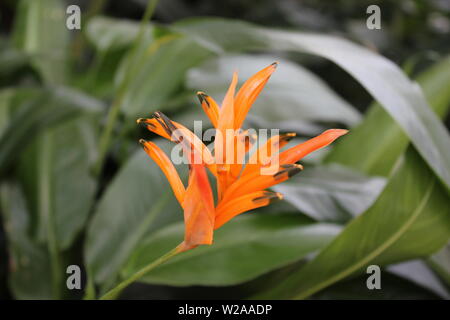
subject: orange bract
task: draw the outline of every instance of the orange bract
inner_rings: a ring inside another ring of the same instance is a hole
[[[233,73],[233,80],[220,107],[213,99],[201,91],[197,93],[202,107],[216,130],[213,155],[200,138],[180,124],[172,121],[160,112],[155,112],[151,119],[138,119],[137,122],[145,125],[147,129],[165,138],[180,144],[184,154],[189,160],[190,173],[187,189],[183,184],[173,164],[163,151],[150,141],[140,140],[145,150],[161,169],[167,178],[177,199],[184,210],[185,230],[185,240],[178,248],[183,251],[203,244],[211,244],[213,240],[213,230],[218,228],[235,216],[244,212],[270,204],[274,200],[283,199],[281,194],[265,190],[284,181],[301,171],[303,167],[296,163],[306,155],[331,143],[339,137],[347,133],[345,129],[330,129],[315,137],[285,151],[279,152],[295,135],[294,133],[281,134],[270,138],[251,155],[247,164],[243,165],[242,160],[256,141],[256,135],[240,129],[248,112],[276,68],[277,63],[273,63],[248,79],[236,94],[237,73]],[[206,167],[217,181],[217,203],[215,206],[212,190],[207,176]],[[231,136],[227,134],[230,129],[235,133]],[[269,173],[263,171],[268,169],[275,169]]]

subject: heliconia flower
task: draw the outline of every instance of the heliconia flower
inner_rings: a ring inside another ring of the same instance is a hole
[[[216,138],[214,144],[214,155],[198,136],[182,125],[171,120],[160,112],[155,112],[151,118],[146,119],[140,118],[137,123],[146,125],[147,129],[165,138],[181,145],[184,154],[189,160],[189,177],[187,187],[185,187],[170,159],[155,143],[141,139],[140,141],[146,152],[156,163],[166,176],[176,198],[184,210],[185,236],[179,250],[184,251],[203,244],[210,245],[213,241],[213,231],[221,226],[237,215],[267,205],[276,200],[282,199],[282,194],[269,191],[267,189],[288,179],[304,168],[297,162],[310,153],[328,145],[349,131],[342,129],[330,129],[317,136],[284,151],[279,152],[295,135],[295,133],[282,134],[271,137],[250,156],[247,164],[243,164],[243,158],[250,150],[258,138],[249,132],[240,129],[248,112],[276,68],[278,63],[274,63],[254,75],[245,82],[237,93],[235,93],[238,79],[237,72],[233,74],[232,82],[221,105],[202,91],[197,93],[201,105],[216,130]],[[217,203],[215,204],[212,190],[207,173],[207,168],[217,181]],[[274,168],[274,172],[270,174],[263,174],[263,169]],[[229,129],[237,131],[235,135],[229,137],[226,133]],[[244,150],[241,152],[231,152],[232,160],[226,150]]]

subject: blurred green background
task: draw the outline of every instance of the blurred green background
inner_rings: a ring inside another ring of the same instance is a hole
[[[159,0],[150,22],[142,19],[149,2],[142,0],[125,1],[113,0],[3,0],[0,5],[0,299],[74,299],[101,294],[182,240],[182,213],[160,171],[137,145],[138,138],[157,139],[154,135],[135,125],[135,120],[159,110],[190,128],[195,120],[206,120],[194,94],[201,89],[220,102],[235,68],[239,71],[240,83],[275,60],[281,64],[251,111],[245,126],[297,132],[296,143],[332,127],[350,128],[350,133],[331,147],[304,159],[306,170],[289,182],[274,188],[285,195],[286,200],[238,218],[217,232],[214,246],[198,248],[153,271],[122,294],[123,299],[225,298],[404,299],[448,299],[450,282],[450,146],[448,109],[450,105],[450,1],[440,0],[371,1],[251,0]],[[382,266],[382,290],[367,290],[366,266],[373,264]],[[82,290],[66,289],[66,266],[75,264],[82,268]],[[381,8],[381,30],[368,30],[366,7],[375,4]],[[81,7],[81,30],[69,30],[66,25],[68,5]],[[169,151],[170,144],[158,139],[159,144]]]

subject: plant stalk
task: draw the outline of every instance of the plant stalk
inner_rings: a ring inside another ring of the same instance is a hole
[[[146,274],[158,266],[164,263],[179,253],[183,252],[178,245],[177,247],[168,252],[156,260],[141,269],[125,280],[120,283],[101,297],[100,296],[100,300],[111,300],[116,298],[120,293],[124,289],[132,283],[140,279]]]

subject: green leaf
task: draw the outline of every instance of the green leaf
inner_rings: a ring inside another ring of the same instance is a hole
[[[335,165],[307,168],[300,174],[293,178],[283,183],[273,187],[274,191],[282,193],[285,199],[301,211],[316,220],[323,221],[337,221],[344,222],[356,216],[365,211],[372,205],[385,185],[385,179],[377,177],[368,177],[344,167]]]
[[[14,89],[8,88],[10,89],[4,89],[0,91],[0,137],[2,136],[3,132],[7,126],[10,118],[11,108],[11,101],[13,98],[15,94],[15,89]]]
[[[66,25],[66,8],[62,2],[58,0],[21,0],[16,11],[18,14],[16,21],[14,33],[14,38],[16,46],[21,49],[30,56],[32,63],[40,72],[46,82],[56,84],[64,82],[67,64],[67,58],[69,39],[69,31]]]
[[[58,250],[62,251],[70,246],[77,235],[83,228],[88,216],[96,190],[96,182],[91,173],[91,169],[96,156],[96,144],[97,138],[93,120],[86,117],[82,117],[62,124],[47,130],[27,148],[23,152],[20,159],[18,170],[30,210],[37,219],[37,239],[42,243],[55,240]],[[54,235],[49,235],[49,232],[54,232]]]
[[[27,92],[10,91],[12,97],[7,105],[11,110],[13,119],[11,126],[23,111],[19,104],[19,110],[14,110],[19,100],[35,107],[35,114],[31,113],[28,117],[38,116],[30,121],[24,118],[23,125],[17,120],[19,127],[10,135],[6,132],[2,138],[18,138],[12,146],[17,149],[17,154],[9,155],[9,162],[21,155],[15,172],[20,181],[24,195],[16,196],[20,208],[14,209],[15,204],[10,206],[13,211],[26,207],[21,214],[26,226],[16,227],[24,230],[22,235],[14,230],[9,237],[18,242],[11,250],[17,255],[16,263],[23,264],[17,275],[12,275],[13,288],[16,284],[18,289],[13,289],[17,296],[28,298],[45,298],[49,295],[53,298],[62,298],[62,293],[64,272],[61,252],[70,247],[78,233],[82,230],[87,219],[96,190],[95,181],[90,175],[91,167],[96,151],[96,140],[93,119],[86,116],[65,122],[57,122],[61,115],[69,116],[66,98],[74,93],[60,91],[59,97],[55,96],[40,100],[45,95],[42,91]],[[50,113],[39,113],[41,100],[54,105],[45,109]],[[32,143],[26,148],[24,143],[19,143],[23,138]],[[47,287],[51,287],[50,293],[41,292]],[[57,116],[47,122],[46,116],[50,117]],[[83,99],[80,102],[86,109]],[[18,193],[14,189],[8,192]],[[42,273],[49,275],[43,278]],[[49,283],[42,284],[41,280]],[[20,132],[23,127],[26,131]],[[66,105],[60,103],[65,101]]]
[[[408,138],[402,130],[382,107],[376,104],[369,109],[364,120],[333,148],[326,159],[327,162],[335,162],[355,168],[368,174],[387,176],[397,160],[402,155],[406,149],[408,144]],[[440,118],[444,118],[447,113],[450,106],[450,55],[448,57],[437,63],[420,75],[417,80],[421,86],[428,101],[433,109]]]
[[[301,259],[324,246],[339,233],[340,227],[334,224],[318,223],[311,223],[308,219],[293,215],[271,215],[247,214],[243,217],[237,218],[215,232],[214,244],[210,246],[202,246],[178,256],[158,267],[146,275],[142,280],[149,283],[154,283],[180,286],[195,285],[231,285],[250,280],[271,270],[276,269]],[[167,227],[151,235],[140,243],[129,263],[123,272],[124,277],[132,274],[164,253],[181,242],[183,238],[184,228],[182,222]]]
[[[332,286],[313,296],[314,299],[325,300],[435,300],[440,299],[440,296],[413,282],[389,272],[383,272],[381,276],[382,286],[382,290],[368,290],[366,283],[368,275],[363,275],[354,279],[350,279]]]
[[[6,84],[10,86],[13,82],[15,74],[25,70],[29,65],[29,59],[27,55],[22,51],[8,46],[0,41],[0,85]]]
[[[397,66],[385,58],[365,48],[346,40],[332,36],[272,29],[260,27],[250,24],[233,20],[205,18],[186,20],[173,26],[176,31],[184,32],[209,49],[219,53],[227,51],[272,50],[301,52],[316,55],[330,60],[337,64],[358,80],[395,120],[408,136],[418,151],[441,181],[450,189],[450,138],[446,129],[430,108],[419,86],[408,79]]]
[[[338,122],[350,125],[358,123],[360,119],[359,113],[350,105],[329,88],[322,80],[306,69],[288,60],[268,55],[227,55],[209,60],[198,67],[189,70],[187,80],[188,88],[205,91],[218,101],[222,101],[231,79],[233,71],[239,71],[240,84],[264,67],[276,61],[280,62],[276,71],[271,77],[268,83],[251,109],[251,114],[259,116],[263,119],[270,119],[270,121],[311,121]]]
[[[9,286],[13,294],[16,299],[52,299],[52,282],[47,247],[36,242],[32,234],[32,219],[27,209],[27,205],[20,187],[16,184],[3,182],[0,187],[0,200],[2,216],[8,241],[9,263],[9,269],[8,278]]]
[[[81,115],[87,113],[91,114],[98,113],[102,108],[102,104],[98,101],[73,90],[61,87],[47,89],[34,89],[32,90],[20,89],[15,90],[7,100],[7,108],[15,111],[10,114],[9,119],[0,136],[0,174],[4,174],[26,145],[32,141],[42,131],[54,125]]]
[[[448,195],[444,189],[419,156],[413,149],[409,149],[391,177],[387,185],[374,205],[363,214],[350,222],[339,236],[314,259],[298,271],[287,278],[269,292],[263,293],[260,297],[267,298],[274,297],[279,299],[288,297],[305,298],[336,282],[361,271],[369,264],[386,265],[392,263],[430,255],[448,242],[450,235],[450,208],[448,204]]]
[[[126,48],[131,46],[135,40],[139,32],[140,24],[134,21],[128,20],[105,17],[94,17],[89,20],[85,29],[85,33],[88,40],[95,46],[97,50],[106,52],[107,51],[118,50]],[[144,27],[144,36],[148,41],[152,39],[153,27],[149,24]]]
[[[137,40],[141,26],[138,22],[128,20],[105,17],[93,17],[88,20],[85,28],[83,28],[84,33],[89,42],[96,48],[96,54],[90,68],[76,78],[76,85],[80,87],[85,91],[102,98],[110,99],[117,93],[115,89],[114,78],[121,62],[127,54],[132,55],[133,45]],[[154,39],[154,28],[150,23],[142,27],[142,42],[149,43]]]
[[[182,219],[182,210],[175,198],[165,177],[159,168],[147,155],[143,150],[138,150],[128,161],[109,185],[99,202],[93,218],[88,228],[85,250],[85,257],[88,268],[91,272],[90,276],[94,277],[95,281],[105,287],[115,280],[120,267],[125,263],[135,248],[145,235],[157,229],[166,223]],[[162,146],[162,141],[157,143]]]
[[[121,110],[128,116],[133,117],[150,115],[153,111],[170,108],[170,101],[178,91],[180,91],[184,82],[185,73],[190,68],[198,64],[211,55],[211,52],[190,39],[182,36],[170,34],[160,38],[153,42],[144,41],[139,44],[138,51],[139,53],[132,65],[138,66],[134,71],[123,98]],[[116,83],[121,83],[125,74],[125,70],[130,67],[129,56],[119,68],[116,78]]]

